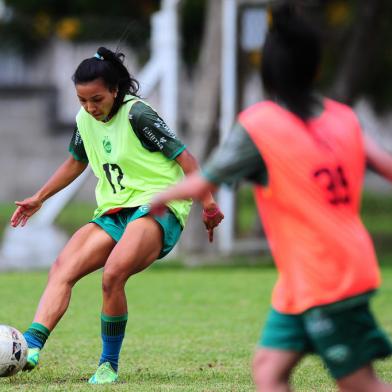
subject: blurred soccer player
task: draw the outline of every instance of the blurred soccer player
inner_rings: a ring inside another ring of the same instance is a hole
[[[364,136],[357,118],[352,109],[342,104],[314,93],[313,84],[320,64],[321,52],[319,36],[289,5],[275,8],[263,51],[261,72],[264,86],[270,98],[249,108],[238,115],[238,121],[228,138],[215,152],[200,172],[191,176],[153,199],[152,210],[158,212],[167,201],[191,197],[200,199],[223,183],[230,184],[242,179],[249,179],[255,183],[255,199],[279,274],[272,296],[272,306],[255,355],[253,372],[258,391],[290,391],[289,378],[293,368],[306,353],[314,352],[319,355],[342,391],[392,391],[391,386],[382,383],[373,372],[372,361],[391,355],[391,344],[375,320],[369,308],[369,300],[380,285],[380,274],[372,242],[359,217],[360,200],[366,161],[382,175],[392,181],[392,158]]]
[[[169,253],[179,239],[191,206],[190,200],[170,202],[162,216],[148,215],[148,204],[154,194],[179,180],[198,168],[196,161],[183,144],[149,105],[138,97],[138,82],[132,78],[123,63],[123,55],[101,47],[95,56],[84,60],[77,68],[73,77],[77,95],[82,106],[76,118],[77,126],[73,134],[69,148],[70,155],[49,180],[34,196],[16,203],[18,207],[11,219],[12,226],[25,225],[28,219],[41,208],[44,201],[62,189],[78,177],[89,164],[98,180],[96,190],[97,208],[92,221],[77,231],[62,251],[50,271],[48,282],[40,302],[32,324],[25,334],[29,349],[27,368],[32,370],[38,363],[40,352],[48,337],[67,309],[74,284],[85,275],[100,268],[104,267],[102,280],[103,302],[101,318],[103,348],[98,369],[88,382],[95,384],[111,383],[117,380],[118,361],[127,321],[127,304],[124,287],[129,277],[145,269],[157,259]],[[214,227],[224,218],[211,194],[207,193],[203,201],[204,212],[203,218],[211,242]]]

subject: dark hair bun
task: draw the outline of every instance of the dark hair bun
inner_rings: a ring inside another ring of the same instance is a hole
[[[97,50],[97,54],[103,58],[105,60],[109,61],[116,62],[120,61],[122,63],[125,57],[123,53],[115,53],[112,51],[104,47],[99,47]]]

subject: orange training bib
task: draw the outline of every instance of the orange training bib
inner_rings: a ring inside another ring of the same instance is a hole
[[[256,186],[255,191],[256,202],[279,274],[272,298],[273,307],[280,312],[296,314],[315,306],[332,303],[377,288],[380,282],[379,271],[372,241],[359,216],[360,201],[365,165],[365,159],[360,125],[352,110],[346,106],[327,99],[322,115],[305,123],[298,117],[273,102],[267,101],[256,104],[240,114],[239,119],[259,150],[267,166],[269,183],[267,187]]]

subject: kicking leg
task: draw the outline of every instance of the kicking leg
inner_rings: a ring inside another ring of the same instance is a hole
[[[115,244],[112,238],[97,225],[90,223],[78,230],[72,237],[66,245],[53,265],[49,273],[48,281],[35,315],[34,320],[30,327],[24,334],[30,349],[26,369],[33,369],[38,363],[39,355],[39,351],[45,343],[47,338],[65,312],[69,304],[72,288],[78,280],[87,274],[103,266]]]

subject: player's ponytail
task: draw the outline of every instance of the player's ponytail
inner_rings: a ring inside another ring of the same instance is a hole
[[[123,53],[114,52],[104,47],[100,47],[94,56],[84,60],[80,63],[75,72],[72,79],[75,84],[81,84],[90,82],[97,79],[102,79],[107,88],[111,91],[117,90],[117,96],[110,114],[111,117],[116,113],[122,104],[126,95],[138,96],[139,84],[137,80],[132,77],[123,63],[125,57]]]
[[[321,48],[319,32],[304,18],[300,16],[292,4],[287,3],[272,9],[272,21],[263,49],[261,72],[264,86],[271,97],[281,103],[298,116],[305,120],[310,117],[312,113],[311,109],[313,101],[312,88],[321,61]]]

